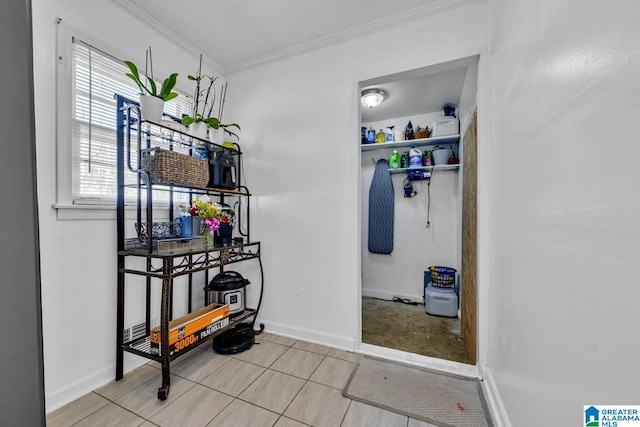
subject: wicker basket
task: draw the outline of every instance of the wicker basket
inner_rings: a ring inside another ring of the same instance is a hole
[[[207,160],[184,154],[168,150],[157,148],[149,150],[142,153],[141,169],[148,173],[150,179],[152,184],[176,185],[177,186],[201,188],[206,188],[209,180],[209,169]],[[143,182],[147,183],[147,174],[143,173],[142,178]]]
[[[416,139],[420,139],[429,138],[431,132],[428,128],[424,130],[418,130],[420,131],[414,130],[414,138]]]

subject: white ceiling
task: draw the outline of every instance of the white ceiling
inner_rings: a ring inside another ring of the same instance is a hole
[[[325,0],[318,1],[302,0],[194,0],[183,2],[172,0],[115,0],[134,11],[137,16],[162,26],[161,30],[186,41],[198,51],[221,65],[225,71],[234,70],[271,57],[334,43],[352,37],[377,31],[387,25],[392,25],[431,14],[440,9],[479,0]]]
[[[432,73],[427,73],[417,76],[409,77],[373,85],[367,85],[362,88],[380,88],[387,92],[388,96],[384,102],[375,108],[361,108],[361,122],[369,122],[424,113],[443,111],[443,107],[447,104],[457,106],[459,101],[467,71],[466,65],[454,69]]]
[[[195,52],[202,53],[219,64],[224,72],[230,72],[270,60],[307,51],[380,30],[387,25],[397,25],[410,20],[424,18],[442,9],[479,0],[281,0],[193,0],[186,2],[171,0],[115,0],[133,13],[156,26],[169,36],[190,45]],[[468,64],[458,64],[456,70],[433,68],[419,72],[408,72],[407,75],[382,77],[374,82],[365,82],[362,87],[381,87],[388,91],[390,97],[378,108],[362,112],[363,122],[418,113],[439,111],[445,104],[458,102]]]

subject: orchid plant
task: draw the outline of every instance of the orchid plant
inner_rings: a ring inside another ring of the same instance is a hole
[[[227,84],[220,87],[220,98],[218,104],[218,117],[212,116],[214,107],[216,104],[216,92],[215,83],[219,77],[202,74],[202,55],[200,55],[200,59],[198,71],[196,76],[188,75],[188,79],[196,82],[196,86],[193,97],[193,110],[191,115],[185,115],[182,119],[182,124],[188,126],[193,123],[203,122],[207,124],[207,127],[215,129],[223,128],[225,132],[238,138],[237,134],[227,129],[233,127],[240,131],[240,127],[237,123],[225,124],[221,122],[226,98]]]
[[[161,99],[166,102],[177,97],[179,93],[172,91],[176,84],[178,73],[174,73],[164,80],[159,89],[154,77],[151,50],[151,46],[146,52],[144,79],[140,74],[136,65],[130,61],[123,61],[128,67],[130,72],[125,74],[136,83],[140,91],[141,95],[147,94]],[[150,68],[150,74],[147,73],[148,65]]]

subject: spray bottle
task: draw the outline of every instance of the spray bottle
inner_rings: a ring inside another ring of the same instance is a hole
[[[388,126],[385,130],[386,138],[386,142],[389,142],[393,141],[393,137],[394,133],[393,132],[394,126]]]

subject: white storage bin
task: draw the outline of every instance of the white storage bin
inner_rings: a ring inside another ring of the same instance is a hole
[[[426,313],[433,315],[447,317],[457,317],[458,309],[458,296],[453,288],[441,288],[433,287],[430,283],[425,289],[425,309]]]
[[[459,133],[459,121],[456,117],[446,116],[435,121],[432,125],[432,130],[431,137],[439,137],[444,136],[455,135]]]

